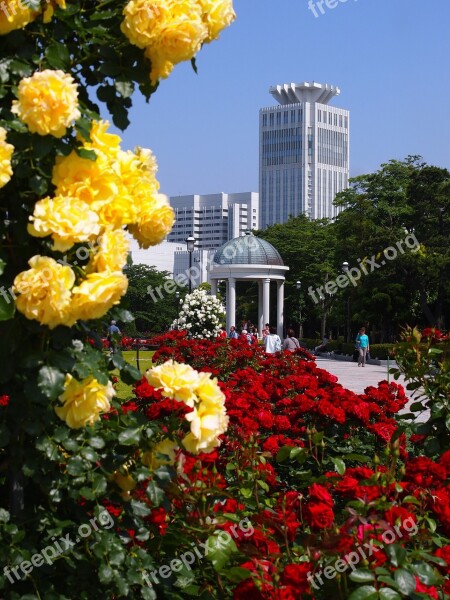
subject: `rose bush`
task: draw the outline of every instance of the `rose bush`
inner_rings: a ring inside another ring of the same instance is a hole
[[[196,289],[192,293],[185,296],[178,318],[174,321],[173,326],[182,330],[186,330],[191,337],[213,339],[217,337],[221,328],[221,323],[224,317],[224,309],[219,298],[208,294],[204,289]]]
[[[145,249],[165,239],[175,219],[167,198],[159,190],[156,160],[149,149],[124,150],[120,136],[109,132],[108,112],[116,128],[126,129],[132,94],[139,90],[147,101],[173,66],[183,60],[191,60],[195,69],[195,54],[235,18],[231,0],[211,4],[198,0],[181,3],[170,0],[99,2],[92,0],[5,0],[0,7],[0,332],[1,336],[0,411],[0,597],[13,600],[31,598],[51,600],[130,597],[156,598],[155,592],[143,581],[142,572],[153,564],[151,553],[139,548],[130,550],[126,530],[136,530],[136,542],[148,541],[163,523],[164,474],[159,481],[153,473],[158,456],[151,460],[152,470],[142,460],[136,484],[127,472],[135,464],[136,442],[146,456],[167,447],[157,443],[163,432],[157,422],[150,424],[143,416],[122,409],[112,384],[114,369],[128,385],[140,379],[141,374],[118,354],[105,354],[100,335],[106,324],[98,319],[129,321],[133,316],[118,306],[129,285],[123,271],[129,252],[130,235]],[[198,375],[197,401],[188,408],[183,440],[192,452],[216,449],[228,423],[221,390],[203,373]],[[121,513],[127,524],[101,527],[105,496],[121,501],[134,489],[149,499],[147,503],[134,496]],[[140,32],[151,38],[149,43],[134,45]]]

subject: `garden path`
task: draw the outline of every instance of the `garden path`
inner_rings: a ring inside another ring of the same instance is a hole
[[[339,361],[320,357],[316,357],[317,366],[337,376],[340,384],[346,388],[356,393],[361,394],[367,386],[377,386],[378,382],[388,379],[387,367],[367,364],[364,368],[360,367],[354,362]],[[405,379],[401,376],[398,380],[394,380],[393,376],[389,374],[389,381],[395,381],[403,385],[406,393],[410,399],[409,403],[399,414],[409,412],[408,407],[413,401],[412,391],[406,390]],[[428,420],[428,411],[421,414],[417,420],[422,422]]]

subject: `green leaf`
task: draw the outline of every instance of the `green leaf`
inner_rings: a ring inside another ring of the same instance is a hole
[[[290,446],[284,446],[279,449],[279,450],[276,456],[276,461],[279,462],[283,462],[290,456],[290,452],[294,449]]]
[[[37,196],[42,196],[46,193],[48,188],[48,184],[47,180],[43,177],[35,173],[29,180],[30,186]]]
[[[89,445],[93,447],[93,448],[100,449],[104,448],[105,444],[105,440],[102,437],[98,436],[94,436],[88,440]]]
[[[354,591],[348,596],[347,600],[377,600],[378,596],[377,590],[372,586],[363,586],[358,588]]]
[[[142,376],[139,370],[133,366],[126,363],[120,373],[121,378],[124,383],[132,384],[136,382],[141,380]]]
[[[350,580],[355,582],[358,583],[366,583],[370,582],[374,580],[374,574],[371,570],[367,569],[358,569],[351,572],[349,576]]]
[[[396,567],[400,567],[403,563],[407,555],[406,549],[397,544],[390,544],[385,547],[385,551],[389,558],[392,565]]]
[[[120,433],[118,437],[119,443],[126,446],[137,445],[139,444],[141,437],[141,428],[128,428]]]
[[[394,590],[390,588],[381,588],[379,591],[379,596],[380,600],[401,600],[401,596]]]
[[[5,265],[6,267],[6,262],[0,258],[0,275],[3,274],[4,270]]]
[[[122,97],[126,98],[131,97],[134,91],[134,84],[130,81],[117,81],[116,79],[115,86],[116,89]]]
[[[1,288],[0,291],[1,295],[0,296],[0,321],[5,321],[10,319],[14,316],[15,310],[15,304],[12,297],[10,296],[5,288]]]
[[[48,64],[52,67],[56,69],[60,69],[65,71],[69,70],[70,61],[70,57],[69,52],[67,48],[64,44],[54,41],[52,41],[46,49],[44,54],[47,60]]]
[[[399,590],[403,595],[407,596],[414,592],[416,588],[416,583],[414,575],[410,572],[405,569],[401,568],[396,570],[394,574],[394,578]]]
[[[146,488],[146,492],[152,504],[156,507],[160,506],[164,500],[165,496],[164,491],[153,481],[151,481]]]
[[[205,557],[212,563],[216,571],[220,571],[229,561],[233,553],[237,552],[237,547],[230,534],[224,531],[216,532],[207,539],[206,544],[208,548],[208,552]]]
[[[415,563],[413,566],[415,574],[416,574],[421,582],[422,583],[428,586],[438,585],[440,583],[440,579],[436,572],[430,564],[424,563]]]
[[[77,148],[76,151],[78,155],[82,158],[87,159],[92,161],[96,161],[97,159],[97,155],[95,151],[96,150],[91,150],[84,148]]]
[[[335,468],[338,473],[338,474],[343,475],[345,474],[346,467],[345,463],[342,459],[334,457],[330,457],[335,466]]]
[[[43,394],[51,400],[55,400],[62,393],[64,388],[65,374],[53,367],[45,366],[40,369],[38,376],[37,383],[38,387]]]
[[[144,517],[148,516],[151,512],[151,510],[148,505],[143,502],[138,501],[133,499],[130,503],[133,512],[136,516],[140,517]]]

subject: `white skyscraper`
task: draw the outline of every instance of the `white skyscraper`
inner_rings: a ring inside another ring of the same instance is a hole
[[[205,195],[193,195],[170,197],[169,201],[175,212],[175,223],[172,230],[167,239],[170,242],[184,243],[188,236],[193,235],[196,240],[195,247],[199,249],[210,249],[217,248],[229,240],[244,234],[247,229],[259,229],[259,212],[258,193],[252,192],[231,194],[221,193]]]
[[[313,82],[272,86],[269,91],[278,102],[278,106],[260,109],[260,148],[259,155],[260,227],[286,222],[289,217],[304,213],[311,219],[336,216],[338,209],[331,204],[337,193],[348,187],[349,167],[349,111],[328,105],[329,101],[341,91],[335,86]]]

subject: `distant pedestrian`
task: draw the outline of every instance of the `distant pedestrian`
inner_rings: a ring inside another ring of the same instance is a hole
[[[262,336],[263,340],[264,340],[266,336],[270,333],[270,327],[269,323],[266,323],[262,331]]]
[[[226,330],[224,328],[220,328],[218,335],[218,338],[226,338],[227,336]]]
[[[231,339],[238,339],[239,337],[239,335],[235,328],[235,326],[231,326],[230,329],[230,331],[228,337]]]
[[[110,353],[114,354],[118,351],[117,337],[121,335],[121,332],[117,325],[115,320],[112,320],[110,325],[107,331],[107,339],[110,345]]]
[[[272,354],[281,351],[282,347],[281,340],[277,333],[275,327],[270,327],[269,334],[266,335],[264,339],[265,351],[266,353],[270,353]]]
[[[287,336],[283,343],[282,349],[294,353],[300,346],[299,340],[295,337],[295,333],[293,329],[289,328],[287,331]]]
[[[254,343],[254,338],[252,334],[245,329],[244,328],[241,332],[240,339],[247,342],[249,345],[253,345]]]
[[[361,327],[355,341],[356,344],[358,344],[359,350],[358,363],[358,367],[360,366],[365,367],[367,354],[369,351],[369,338],[365,332],[365,328]]]

